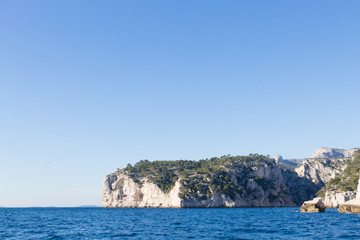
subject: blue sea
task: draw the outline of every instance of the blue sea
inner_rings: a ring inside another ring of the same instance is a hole
[[[360,214],[341,214],[335,209],[327,209],[325,213],[301,213],[295,212],[300,208],[229,208],[207,209],[114,209],[92,208],[1,208],[0,213],[0,239],[255,239],[259,240],[264,239],[360,239]]]

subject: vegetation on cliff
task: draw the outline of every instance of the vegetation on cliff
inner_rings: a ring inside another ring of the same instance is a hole
[[[348,191],[355,191],[357,188],[358,181],[360,172],[360,151],[357,151],[354,155],[354,157],[349,160],[348,160],[346,168],[342,172],[338,174],[327,183],[317,194],[319,196],[324,196],[326,191],[335,191],[339,192]]]
[[[248,156],[233,156],[227,155],[219,158],[215,157],[196,161],[181,160],[175,161],[154,161],[142,160],[133,166],[129,164],[127,167],[121,170],[127,174],[136,182],[141,184],[141,179],[146,178],[158,186],[163,192],[168,193],[174,186],[176,181],[181,178],[181,191],[179,196],[182,198],[186,197],[191,198],[195,197],[204,199],[214,193],[222,193],[227,194],[231,198],[235,197],[235,193],[244,194],[245,189],[244,186],[250,181],[254,181],[264,189],[273,187],[273,183],[269,180],[257,177],[252,173],[259,165],[268,166],[275,165],[275,161],[267,156],[256,154],[251,154]]]

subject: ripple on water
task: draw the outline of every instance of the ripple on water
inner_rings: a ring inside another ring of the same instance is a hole
[[[360,216],[356,214],[340,214],[334,209],[327,209],[326,213],[312,214],[305,214],[296,212],[297,208],[247,208],[225,209],[113,209],[91,208],[24,208],[18,209],[14,208],[8,209],[0,209],[0,239],[146,239],[268,239],[360,239],[360,234],[358,230],[360,225]]]

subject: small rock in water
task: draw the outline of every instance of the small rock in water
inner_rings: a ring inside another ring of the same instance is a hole
[[[324,212],[326,208],[325,207],[324,203],[322,202],[321,198],[314,198],[314,199],[309,201],[305,201],[302,205],[300,209],[300,212]]]

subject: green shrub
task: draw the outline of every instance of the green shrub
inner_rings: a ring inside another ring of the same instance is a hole
[[[323,188],[318,191],[316,195],[320,197],[321,197],[325,196],[325,192],[328,191],[355,191],[357,188],[359,178],[360,170],[360,151],[357,151],[352,159],[348,160],[346,168],[339,174],[328,182]]]
[[[253,168],[262,165],[275,165],[275,161],[267,156],[256,154],[251,154],[248,156],[235,156],[225,155],[219,158],[215,157],[208,159],[204,159],[197,161],[182,160],[174,161],[157,161],[141,160],[133,166],[129,163],[122,171],[127,174],[136,182],[141,184],[140,180],[146,178],[151,182],[155,184],[165,193],[169,193],[179,178],[181,178],[181,190],[179,195],[181,198],[188,197],[202,197],[209,196],[213,193],[218,193],[227,194],[231,197],[235,197],[234,192],[239,192],[243,189],[241,185],[246,183],[241,179],[251,178],[253,173]],[[272,186],[264,180],[259,180],[261,185],[267,188]],[[231,181],[231,174],[236,174],[237,184]]]

